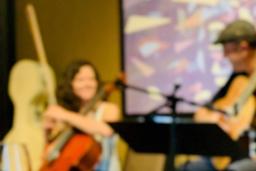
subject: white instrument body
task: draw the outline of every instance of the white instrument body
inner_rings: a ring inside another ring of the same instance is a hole
[[[14,105],[14,115],[13,126],[4,139],[4,143],[15,143],[24,144],[28,150],[29,157],[31,161],[32,169],[33,171],[37,171],[41,163],[42,157],[42,153],[44,146],[45,141],[44,134],[42,127],[42,113],[47,102],[47,96],[45,84],[43,80],[41,72],[42,72],[40,64],[34,61],[30,60],[21,60],[15,64],[10,73],[9,84],[9,95]]]

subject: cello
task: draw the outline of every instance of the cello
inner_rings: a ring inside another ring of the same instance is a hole
[[[27,157],[31,166],[31,171],[38,171],[41,164],[41,157],[44,147],[45,143],[44,138],[44,134],[41,123],[42,117],[42,112],[46,101],[45,88],[42,82],[42,78],[40,72],[40,65],[36,62],[32,60],[24,59],[19,61],[12,67],[9,78],[8,87],[8,93],[11,99],[14,106],[14,115],[12,128],[4,138],[3,142],[7,145],[10,144],[23,144],[27,151],[28,156]]]
[[[45,160],[43,165],[40,171],[70,170],[70,168],[76,168],[82,171],[90,171],[94,168],[96,163],[99,159],[101,151],[100,146],[93,138],[88,135],[77,133],[72,127],[68,127],[62,131],[50,145],[45,155]],[[95,104],[105,96],[107,92],[104,87],[100,89],[100,90],[88,104],[81,109],[79,113],[80,115],[84,115],[91,111],[94,108]]]
[[[49,98],[46,92],[54,92],[55,82],[53,71],[47,64],[46,66],[45,54],[42,43],[37,47],[41,47],[39,51],[37,51],[39,55],[41,64],[35,61],[26,59],[18,61],[13,67],[10,73],[8,87],[8,92],[11,99],[14,105],[14,116],[13,125],[11,129],[8,133],[4,138],[4,143],[8,144],[12,143],[19,144],[24,144],[24,145],[28,152],[29,163],[31,163],[31,167],[32,171],[36,171],[40,168],[41,162],[41,157],[44,147],[45,143],[44,138],[44,134],[41,123],[42,119],[42,113]],[[49,84],[44,84],[48,81]]]

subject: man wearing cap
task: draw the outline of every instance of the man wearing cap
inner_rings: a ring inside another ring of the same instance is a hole
[[[237,20],[227,25],[225,29],[220,33],[217,39],[214,43],[223,45],[223,54],[230,62],[233,68],[233,72],[226,84],[218,92],[213,98],[210,103],[225,109],[237,101],[234,99],[238,99],[247,87],[248,81],[256,68],[256,29],[252,24],[244,20]],[[195,114],[194,118],[196,122],[205,123],[216,123],[235,140],[239,138],[240,134],[242,134],[244,130],[254,125],[253,118],[256,112],[255,93],[253,93],[250,98],[251,101],[248,109],[243,113],[239,117],[233,116],[226,116],[222,113],[215,111],[208,110],[207,108],[200,108]],[[181,167],[179,171],[217,171],[221,170],[236,171],[256,171],[256,161],[255,161],[247,156],[231,156],[230,163],[226,157],[225,161],[230,164],[219,167],[215,163],[213,158],[203,157],[199,160],[189,162]],[[238,126],[239,131],[234,131]],[[229,100],[225,107],[225,101]],[[246,80],[243,82],[239,80]],[[249,112],[251,115],[247,116]],[[235,92],[229,92],[235,90]],[[239,132],[239,135],[236,133]],[[222,99],[222,106],[221,104]]]

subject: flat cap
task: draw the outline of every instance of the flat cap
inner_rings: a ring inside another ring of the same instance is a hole
[[[247,21],[243,20],[235,20],[235,21],[230,23],[226,26],[224,30],[221,31],[218,37],[214,42],[216,44],[220,43],[222,44],[224,43],[238,41],[245,40],[249,42],[256,42],[256,31],[254,25]]]

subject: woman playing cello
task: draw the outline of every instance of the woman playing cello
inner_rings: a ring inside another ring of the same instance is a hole
[[[101,83],[97,70],[90,62],[84,61],[76,61],[68,66],[58,87],[57,94],[58,104],[48,106],[45,113],[44,127],[47,137],[53,131],[58,123],[65,123],[74,129],[75,135],[79,134],[82,136],[90,137],[90,143],[95,145],[91,145],[87,148],[93,147],[104,137],[110,137],[113,135],[113,131],[109,125],[105,122],[114,122],[119,120],[119,109],[115,104],[101,100],[97,100],[90,109],[83,115],[80,114],[82,108],[88,104],[99,92]],[[83,145],[78,137],[77,142],[79,145],[72,150],[72,145],[70,145],[71,140],[68,141],[60,153],[58,158],[54,161],[50,163],[46,161],[41,170],[57,170],[54,165],[58,165],[58,160],[62,158],[62,152],[71,151],[71,155],[61,161],[60,165],[67,164],[70,159],[69,157],[75,155],[77,151],[82,152],[80,145]],[[97,156],[93,158],[94,161],[85,155],[81,155],[76,160],[63,169],[70,170],[86,170],[82,168],[87,168],[87,170],[95,170],[98,157]],[[52,148],[55,144],[53,139],[53,142],[49,142],[49,146],[46,151]],[[90,154],[93,150],[85,150],[86,153]],[[90,166],[86,167],[82,166],[88,162]],[[93,152],[99,153],[98,149]],[[104,153],[104,147],[101,151]],[[97,139],[97,141],[93,141],[93,139]]]

